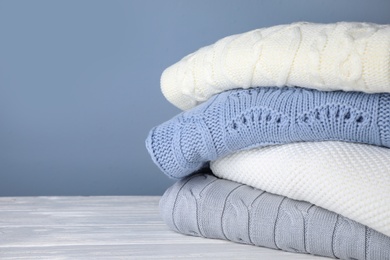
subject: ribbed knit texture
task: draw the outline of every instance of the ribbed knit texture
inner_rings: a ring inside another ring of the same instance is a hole
[[[390,238],[356,222],[337,214],[305,202],[293,200],[285,197],[273,194],[231,181],[219,179],[210,174],[201,174],[186,178],[176,183],[166,191],[160,202],[160,209],[163,219],[169,227],[177,232],[188,235],[228,240],[235,242],[300,253],[305,253],[343,259],[370,260],[390,260]]]
[[[245,88],[261,86],[297,86],[322,90],[336,90],[372,92],[390,92],[390,25],[381,25],[364,23],[342,22],[331,24],[317,24],[300,22],[291,24],[259,29],[244,33],[223,38],[212,45],[204,47],[184,58],[164,71],[161,78],[161,88],[164,95],[169,101],[181,109],[186,110],[191,108],[206,100],[216,93],[235,88]]]
[[[335,212],[376,230],[390,237],[390,149],[386,148],[362,144],[330,141],[328,142],[312,142],[294,143],[276,146],[260,148],[233,153],[210,164],[211,169],[216,176],[252,186],[269,192],[289,197],[293,199],[307,201],[328,210]]]
[[[207,162],[237,151],[250,148],[304,141],[313,141],[336,140],[364,143],[390,147],[390,94],[367,94],[360,92],[348,92],[338,91],[330,92],[299,88],[258,87],[244,90],[240,89],[223,92],[194,108],[178,115],[172,119],[152,129],[146,141],[146,146],[154,161],[164,173],[173,178],[182,178],[202,168]]]

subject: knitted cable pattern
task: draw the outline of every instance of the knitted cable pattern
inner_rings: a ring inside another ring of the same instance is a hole
[[[217,178],[209,174],[200,174],[183,179],[176,183],[166,191],[160,202],[160,210],[163,219],[170,228],[177,232],[188,235],[227,240],[235,242],[299,253],[303,253],[343,259],[370,260],[390,260],[390,238],[354,221],[306,202],[293,200],[285,197],[273,194],[234,182]]]
[[[390,149],[381,147],[363,144],[330,141],[326,142],[305,142],[258,148],[233,153],[210,163],[210,167],[216,176],[248,185],[276,194],[288,197],[292,199],[307,201],[323,208],[337,213],[390,236]]]
[[[239,89],[223,92],[194,108],[180,114],[168,121],[152,129],[146,141],[146,146],[154,161],[164,173],[173,178],[182,178],[204,167],[207,162],[237,151],[250,148],[304,141],[317,141],[332,140],[365,143],[381,146],[390,147],[390,94],[368,94],[360,92],[346,92],[340,91],[328,92],[309,89],[286,87],[282,88],[272,87],[260,87],[248,89]]]
[[[303,22],[263,28],[224,38],[209,46],[204,47],[184,58],[164,71],[161,77],[161,88],[164,95],[169,101],[181,109],[187,110],[205,101],[213,95],[234,88],[245,88],[261,86],[297,86],[327,91],[331,90],[360,91],[371,93],[390,92],[390,25],[380,25],[368,23],[344,22],[329,24],[318,24]]]

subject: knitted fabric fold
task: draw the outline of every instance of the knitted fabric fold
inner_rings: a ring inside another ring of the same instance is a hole
[[[206,102],[190,110],[180,114],[168,121],[152,129],[146,141],[147,148],[153,160],[165,174],[173,178],[182,178],[204,167],[209,161],[218,159],[228,154],[245,149],[304,141],[320,141],[331,140],[363,143],[386,147],[390,147],[390,94],[385,93],[375,94],[368,94],[360,92],[352,92],[336,91],[330,92],[294,87],[260,87],[247,89],[237,89],[224,92],[214,96]]]
[[[384,234],[390,237],[390,149],[386,148],[363,144],[330,141],[326,142],[308,142],[296,143],[253,149],[230,154],[216,161],[210,163],[211,169],[216,176],[248,185],[276,194],[288,197],[292,199],[306,201],[349,218]]]
[[[207,100],[213,95],[234,88],[245,88],[261,86],[297,86],[327,91],[331,90],[360,91],[371,93],[390,92],[390,25],[381,25],[369,23],[343,22],[328,24],[319,24],[303,22],[295,23],[264,28],[226,37],[209,46],[204,47],[184,58],[164,71],[161,77],[161,88],[164,95],[171,103],[183,110],[189,109]]]
[[[227,240],[235,242],[299,253],[304,253],[342,259],[373,260],[390,260],[390,238],[363,225],[337,214],[306,202],[293,200],[282,196],[276,195],[228,180],[219,179],[210,174],[198,174],[179,181],[167,190],[160,201],[160,209],[163,219],[170,228],[177,232],[188,235]]]

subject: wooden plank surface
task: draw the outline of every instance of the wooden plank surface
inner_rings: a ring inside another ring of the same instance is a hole
[[[122,197],[6,197],[0,198],[0,259],[178,259],[239,259],[306,260],[310,259],[317,260],[330,258],[317,257],[308,255],[290,253],[247,245],[238,244],[226,241],[186,236],[171,231],[162,221],[158,213],[158,197],[124,196]]]

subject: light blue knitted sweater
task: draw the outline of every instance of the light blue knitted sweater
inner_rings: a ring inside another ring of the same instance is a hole
[[[339,91],[329,92],[298,88],[259,87],[259,88],[231,90],[215,95],[206,102],[190,110],[180,114],[168,121],[152,129],[146,141],[146,146],[154,161],[164,173],[173,178],[182,178],[202,168],[210,161],[243,149],[294,142],[307,141],[318,141],[333,140],[364,143],[381,146],[390,147],[390,94],[369,94],[358,92],[347,92]]]

